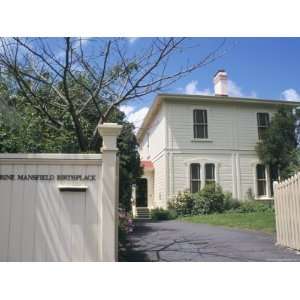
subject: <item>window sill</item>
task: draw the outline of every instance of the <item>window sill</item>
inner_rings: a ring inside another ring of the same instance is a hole
[[[192,142],[213,142],[213,140],[209,139],[207,139],[195,138],[190,141]]]
[[[255,200],[262,201],[266,201],[273,200],[273,197],[263,196],[259,196],[261,197],[255,197]]]

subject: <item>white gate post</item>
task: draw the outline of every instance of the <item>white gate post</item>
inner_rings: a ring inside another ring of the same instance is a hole
[[[118,207],[117,190],[118,186],[117,153],[118,150],[116,140],[121,131],[122,126],[115,123],[104,123],[98,127],[99,132],[103,139],[102,154],[102,174],[101,178],[102,182],[102,192],[101,196],[102,208],[101,222],[102,232],[102,243],[101,245],[102,261],[116,261],[118,257],[117,255],[118,249]]]

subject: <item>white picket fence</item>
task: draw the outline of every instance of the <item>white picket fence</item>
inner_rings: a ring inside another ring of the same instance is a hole
[[[300,173],[299,173],[284,181],[279,183],[275,182],[274,185],[274,201],[275,209],[276,227],[277,243],[284,246],[295,249],[300,250]]]

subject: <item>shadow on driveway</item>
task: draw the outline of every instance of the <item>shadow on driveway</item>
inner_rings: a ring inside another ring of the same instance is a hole
[[[275,245],[273,236],[265,233],[242,230],[230,229],[202,224],[196,224],[179,221],[167,221],[153,222],[150,221],[146,222],[137,222],[133,233],[129,235],[128,244],[120,260],[123,261],[174,261],[184,261],[188,262],[195,261],[236,261],[240,262],[247,261],[300,261],[300,256],[294,251],[281,247]]]

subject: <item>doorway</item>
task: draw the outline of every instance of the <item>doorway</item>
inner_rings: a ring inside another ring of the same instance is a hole
[[[148,207],[148,201],[147,197],[148,193],[147,179],[145,178],[139,178],[136,185],[136,207]]]

